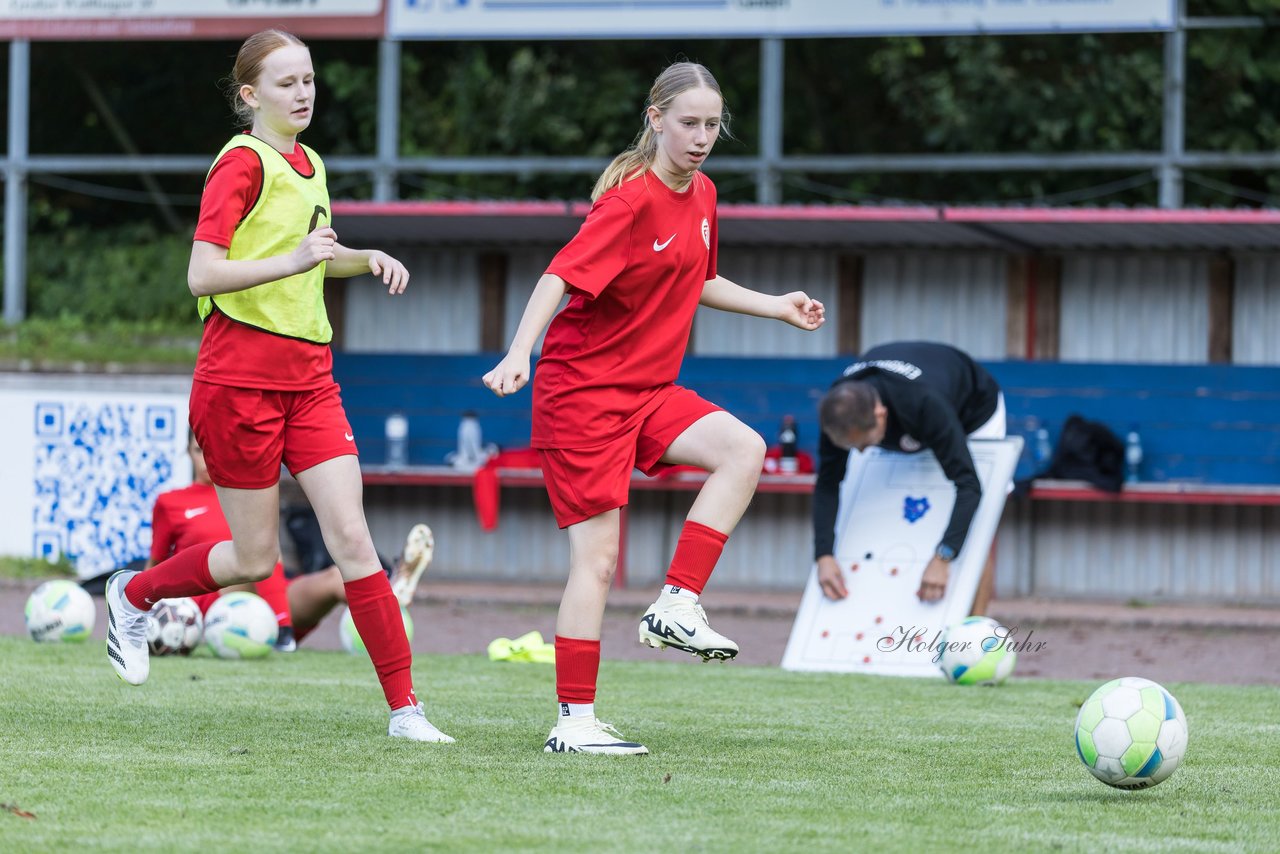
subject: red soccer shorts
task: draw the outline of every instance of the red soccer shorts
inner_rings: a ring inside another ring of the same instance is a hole
[[[556,449],[538,449],[548,493],[558,525],[564,528],[628,503],[629,491],[633,468],[651,476],[671,465],[660,461],[672,443],[693,423],[721,408],[703,399],[691,390],[673,385],[662,392],[662,398],[650,414],[633,429],[606,443],[586,448]]]
[[[294,475],[327,460],[357,452],[353,434],[341,403],[339,386],[335,383],[319,389],[300,391],[264,390],[226,386],[194,381],[190,399],[190,421],[214,484],[228,488],[261,489],[277,484],[282,461]]]

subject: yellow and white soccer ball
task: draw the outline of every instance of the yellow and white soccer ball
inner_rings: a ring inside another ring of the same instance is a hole
[[[368,651],[356,628],[349,608],[345,608],[340,623],[339,632],[342,645],[347,652],[354,655],[367,655]],[[413,621],[407,608],[401,606],[401,614],[407,639],[412,642],[414,632]]]
[[[278,636],[278,624],[272,608],[258,595],[247,591],[238,591],[221,596],[205,614],[204,639],[217,656],[224,658],[261,658],[271,653]]]
[[[26,628],[36,642],[80,642],[89,637],[95,624],[96,610],[90,595],[76,583],[63,579],[55,579],[43,583],[34,590],[26,602],[24,613]]]

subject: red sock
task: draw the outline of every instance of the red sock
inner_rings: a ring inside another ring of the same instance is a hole
[[[129,602],[139,609],[148,610],[161,598],[190,597],[215,591],[220,588],[209,572],[208,555],[216,543],[208,542],[189,547],[151,568],[134,576],[125,587],[124,593]]]
[[[724,548],[728,535],[696,522],[686,520],[683,526],[665,582],[667,584],[692,590],[696,594],[701,594]]]
[[[277,562],[272,573],[268,578],[254,584],[256,592],[268,603],[276,617],[279,626],[292,626],[291,614],[288,601],[287,587],[288,583],[281,563]]]
[[[380,571],[369,576],[344,584],[348,604],[354,624],[368,651],[389,706],[393,710],[417,704],[411,673],[412,654],[405,632],[399,603],[392,591],[387,576]]]
[[[555,664],[558,701],[564,703],[585,704],[594,702],[600,658],[600,640],[569,638],[556,635],[555,640]]]

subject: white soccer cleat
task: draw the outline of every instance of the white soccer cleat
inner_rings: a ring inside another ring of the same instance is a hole
[[[149,675],[149,648],[147,636],[148,623],[147,612],[133,606],[125,597],[124,588],[138,572],[122,570],[115,573],[109,578],[105,588],[105,596],[108,618],[106,652],[117,675],[124,681],[133,685],[140,685],[146,681]]]
[[[657,649],[670,647],[684,651],[707,660],[728,660],[734,658],[739,650],[737,643],[712,629],[701,606],[689,598],[665,590],[648,610],[639,625],[639,643]]]
[[[422,703],[392,711],[388,729],[389,737],[404,738],[412,741],[436,743],[454,743],[454,739],[441,731],[426,719]]]
[[[391,584],[393,592],[402,606],[408,607],[412,602],[419,581],[432,560],[434,549],[434,539],[432,530],[428,525],[419,523],[411,529],[406,539],[401,562],[393,575]]]
[[[575,717],[563,715],[550,733],[544,745],[544,753],[582,753],[608,755],[646,755],[649,751],[644,745],[624,739],[612,725],[598,721],[593,715]]]

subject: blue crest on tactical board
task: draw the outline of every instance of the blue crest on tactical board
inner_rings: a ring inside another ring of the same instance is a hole
[[[910,523],[914,523],[924,516],[930,508],[930,504],[926,495],[919,498],[914,498],[907,496],[904,500],[903,516]]]

